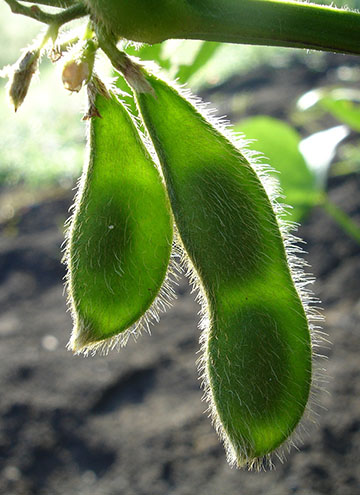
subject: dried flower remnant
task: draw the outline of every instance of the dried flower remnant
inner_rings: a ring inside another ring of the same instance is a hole
[[[10,100],[13,105],[16,112],[23,102],[26,96],[33,76],[37,70],[40,53],[40,49],[27,51],[18,61],[10,77],[8,87],[8,92]]]

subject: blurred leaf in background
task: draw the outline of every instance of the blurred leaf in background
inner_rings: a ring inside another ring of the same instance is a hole
[[[312,108],[316,107],[324,112],[328,112],[341,122],[342,122],[350,127],[355,131],[360,132],[360,90],[344,87],[339,87],[335,88],[318,88],[308,92],[301,97],[296,104],[301,111],[307,111]]]
[[[60,75],[61,61],[54,67],[45,57],[41,64],[40,79],[32,83],[24,104],[16,116],[7,104],[5,80],[0,78],[0,184],[6,187],[23,184],[27,187],[67,186],[73,184],[81,169],[84,152],[84,125],[80,123],[86,100],[85,91],[70,95],[63,89]],[[286,197],[285,202],[292,206],[291,220],[297,221],[304,217],[313,204],[326,204],[325,182],[331,161],[338,152],[340,143],[352,132],[360,130],[360,92],[346,88],[316,88],[303,97],[309,108],[299,109],[303,114],[307,113],[308,125],[292,127],[292,115],[287,115],[281,121],[268,116],[257,116],[238,122],[234,129],[243,132],[248,139],[255,140],[249,147],[263,153],[272,168],[280,172],[279,178]],[[241,78],[258,67],[285,68],[292,64],[295,56],[310,67],[316,67],[318,71],[326,71],[326,54],[272,47],[247,46],[195,41],[171,40],[152,46],[145,45],[135,47],[124,42],[122,47],[129,54],[145,61],[154,61],[170,79],[177,79],[179,84],[186,84],[195,92],[203,92],[207,88],[216,86],[220,88],[218,93],[213,93],[215,103],[232,114],[232,106],[237,108],[237,120],[252,97],[251,89],[244,94],[228,84],[230,76],[236,75]],[[22,16],[12,14],[5,2],[0,2],[0,46],[8,48],[0,52],[0,66],[12,64],[19,58],[21,51],[42,29],[40,24]],[[348,144],[340,149],[346,151],[337,169],[345,173],[359,169],[360,143],[352,146]],[[116,83],[123,92],[123,97],[133,112],[137,112],[129,88],[121,76]],[[325,128],[318,116],[325,113],[330,114],[342,124]],[[336,5],[360,8],[360,0],[342,1],[337,0]],[[101,56],[98,61],[105,74],[114,75],[110,67],[102,62]]]
[[[309,169],[305,160],[299,149],[301,138],[299,134],[287,123],[267,116],[259,116],[241,121],[234,126],[234,130],[242,133],[253,142],[249,143],[249,149],[261,152],[264,156],[263,161],[270,164],[275,167],[280,174],[276,174],[288,203],[292,206],[291,215],[291,220],[298,222],[307,212],[316,201],[317,194],[319,189],[317,182],[315,173]]]

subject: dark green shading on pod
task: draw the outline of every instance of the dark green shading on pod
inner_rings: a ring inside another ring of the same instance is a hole
[[[154,163],[141,140],[137,129],[127,111],[115,96],[97,93],[93,106],[98,116],[93,116],[90,121],[88,162],[83,173],[77,198],[75,211],[70,229],[67,253],[69,298],[74,319],[74,327],[69,347],[75,351],[94,349],[106,345],[106,340],[123,333],[143,316],[157,297],[167,273],[172,243],[172,217],[164,185]]]
[[[226,445],[230,461],[239,465],[250,465],[270,453],[288,439],[303,415],[308,399],[311,382],[312,360],[311,341],[307,317],[289,268],[283,239],[273,207],[255,170],[235,146],[197,111],[195,107],[175,90],[154,76],[147,76],[156,96],[145,94],[137,94],[139,108],[160,159],[177,227],[185,250],[199,278],[208,322],[204,329],[203,364],[208,397],[215,422]]]

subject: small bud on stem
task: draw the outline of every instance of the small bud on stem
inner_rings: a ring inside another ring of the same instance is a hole
[[[81,90],[83,83],[87,81],[90,74],[89,65],[86,61],[73,60],[69,60],[64,66],[62,74],[62,80],[65,88],[70,91],[74,92],[78,92]]]
[[[91,40],[86,40],[86,42],[80,42],[81,44],[80,50],[68,60],[64,65],[62,75],[62,80],[65,88],[70,91],[75,92],[79,92],[84,84],[88,83],[91,77],[93,69],[95,57],[96,47],[95,43]]]
[[[23,102],[26,96],[33,76],[37,70],[40,53],[39,49],[27,51],[19,60],[10,78],[8,86],[9,90],[9,96],[11,103],[14,105],[15,113]]]

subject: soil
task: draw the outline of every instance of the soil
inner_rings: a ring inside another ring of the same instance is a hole
[[[232,469],[227,465],[223,449],[206,414],[196,367],[199,333],[197,326],[199,309],[185,279],[180,280],[174,305],[153,328],[152,335],[145,334],[118,353],[113,351],[106,357],[74,357],[65,348],[72,327],[63,292],[64,266],[60,263],[63,238],[63,224],[72,201],[72,191],[66,191],[62,196],[31,204],[16,213],[12,220],[1,224],[0,270],[0,298],[2,313],[0,323],[0,385],[2,391],[0,405],[0,493],[8,495],[213,495],[336,495],[357,495],[360,485],[360,331],[360,246],[345,234],[321,208],[313,209],[298,232],[306,242],[307,258],[317,279],[314,290],[323,303],[326,320],[324,327],[333,345],[324,345],[319,351],[328,357],[319,364],[327,369],[326,382],[316,393],[317,410],[316,423],[304,434],[298,450],[292,449],[283,463],[274,459],[276,469],[259,473]],[[225,87],[216,88],[216,94],[227,95],[251,87],[255,90],[254,104],[247,109],[249,113],[266,113],[279,117],[286,115],[288,106],[307,89],[330,81],[339,63],[354,63],[351,58],[328,56],[326,63],[329,71],[308,68],[297,59],[287,70],[265,67],[243,77],[230,80]],[[328,187],[332,200],[360,223],[360,177],[355,174],[329,180]]]

